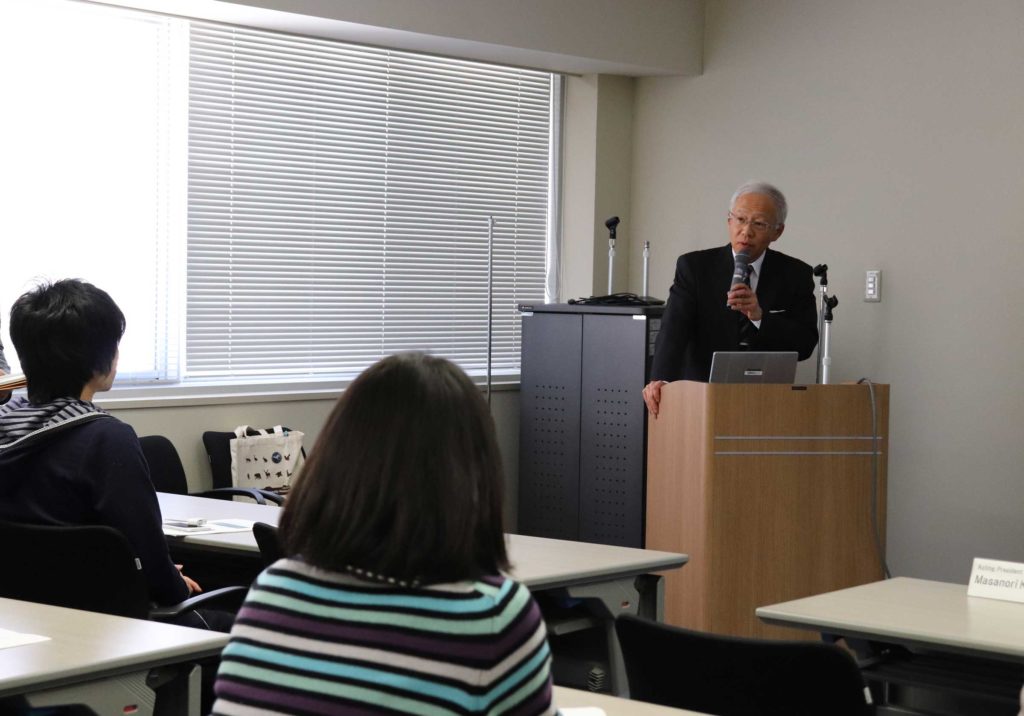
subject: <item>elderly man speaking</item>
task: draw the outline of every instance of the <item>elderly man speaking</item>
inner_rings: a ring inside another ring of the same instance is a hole
[[[812,271],[807,263],[768,248],[783,234],[788,207],[782,192],[768,183],[753,182],[742,185],[733,195],[727,219],[730,245],[680,255],[657,341],[650,382],[642,391],[650,414],[657,416],[663,383],[679,379],[708,381],[712,354],[717,351],[755,350],[760,351],[796,351],[802,361],[810,356],[818,341],[817,318]],[[734,278],[736,267],[747,264],[747,275]],[[746,261],[736,261],[737,254],[745,254]]]

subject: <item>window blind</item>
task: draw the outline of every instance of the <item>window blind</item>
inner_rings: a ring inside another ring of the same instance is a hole
[[[497,374],[518,372],[520,341],[517,302],[543,301],[552,150],[551,130],[552,74],[204,23],[191,23],[189,85],[187,292],[185,374],[192,378],[242,377],[268,374],[290,377],[354,374],[384,355],[406,350],[424,350],[450,358],[472,373],[484,371],[487,350],[488,216],[494,216],[493,281],[493,371]]]

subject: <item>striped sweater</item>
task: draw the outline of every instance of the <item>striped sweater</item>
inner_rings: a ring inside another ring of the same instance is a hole
[[[252,587],[234,625],[217,674],[215,713],[227,716],[273,713],[296,714],[415,714],[419,716],[458,714],[554,714],[551,702],[550,650],[538,605],[523,585],[501,576],[476,581],[414,588],[395,588],[321,570],[294,559],[282,559],[262,573]]]

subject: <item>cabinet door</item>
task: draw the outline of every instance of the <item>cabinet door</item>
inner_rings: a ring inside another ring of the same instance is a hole
[[[580,470],[580,538],[584,541],[642,548],[644,523],[644,407],[642,392],[645,381],[647,350],[647,322],[639,315],[585,315],[583,327]]]
[[[577,314],[537,313],[522,317],[522,363],[521,368],[518,532],[527,535],[576,540],[579,536],[579,498],[580,362],[582,339],[582,316]]]

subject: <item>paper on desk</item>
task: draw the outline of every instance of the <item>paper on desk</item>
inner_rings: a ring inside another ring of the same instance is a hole
[[[51,637],[15,632],[4,629],[0,629],[0,649],[30,644],[49,640]]]
[[[166,536],[177,537],[185,537],[193,535],[208,535],[226,533],[251,531],[254,521],[241,519],[218,519],[214,520],[207,520],[202,526],[194,527],[181,527],[164,523],[163,532]]]
[[[567,708],[560,708],[559,713],[563,716],[606,716],[606,712],[602,709],[598,707],[571,707]]]

